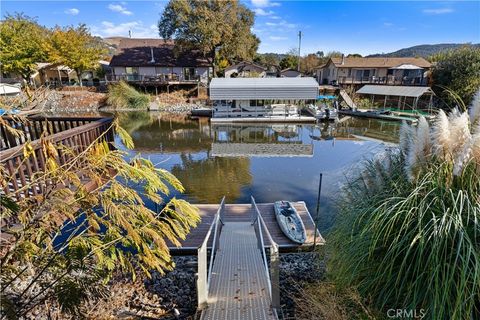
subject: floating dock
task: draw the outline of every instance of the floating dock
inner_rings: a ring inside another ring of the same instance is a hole
[[[377,112],[367,111],[361,111],[343,110],[339,110],[338,113],[344,115],[356,117],[369,118],[384,120],[391,121],[405,121],[408,123],[416,123],[419,121],[415,118],[403,116],[391,115],[385,114],[381,114]]]
[[[289,117],[226,117],[222,118],[212,117],[210,121],[213,123],[315,123],[316,121],[315,117],[305,116],[293,116]]]
[[[201,320],[279,320],[280,300],[280,263],[279,256],[280,252],[300,251],[304,248],[312,249],[314,245],[322,245],[326,242],[315,228],[315,224],[304,202],[292,202],[306,227],[307,241],[302,245],[295,243],[285,236],[278,226],[275,216],[273,203],[257,204],[252,196],[250,204],[225,204],[225,196],[219,205],[196,205],[202,218],[201,224],[191,232],[179,248],[174,248],[170,250],[196,251],[198,261],[197,286],[198,309]]]
[[[273,239],[279,246],[280,253],[293,252],[311,249],[314,243],[315,223],[304,201],[292,202],[295,208],[298,212],[305,226],[307,234],[307,240],[304,244],[300,245],[292,241],[284,235],[276,221],[273,203],[258,203],[257,205],[261,215],[264,220]],[[180,247],[169,245],[171,252],[178,255],[195,253],[204,240],[218,210],[220,206],[219,204],[196,204],[195,206],[199,209],[199,213],[201,217],[201,221],[197,227],[191,230],[186,239],[182,241]],[[251,204],[226,204],[223,217],[223,222],[251,222],[254,213]],[[326,242],[317,230],[315,245],[322,245]],[[270,246],[269,240],[264,235],[265,248]]]

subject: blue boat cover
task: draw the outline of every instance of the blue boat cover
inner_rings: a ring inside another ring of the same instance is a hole
[[[319,99],[331,100],[336,99],[336,96],[330,95],[320,95],[316,98],[318,99],[321,100]]]

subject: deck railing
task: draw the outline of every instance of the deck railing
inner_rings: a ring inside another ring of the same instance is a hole
[[[427,78],[416,77],[400,78],[402,77],[387,76],[383,77],[373,76],[363,77],[341,76],[336,79],[339,84],[372,84],[395,85],[420,86],[427,86]]]
[[[0,145],[0,150],[5,150],[22,145],[28,141],[33,141],[39,139],[43,133],[50,135],[62,132],[103,119],[102,117],[46,117],[34,116],[23,119],[16,117],[7,116],[2,118],[10,127],[22,132],[21,136],[16,136],[9,132],[4,125],[0,125],[1,136]]]
[[[211,281],[211,274],[216,253],[219,247],[219,241],[223,223],[222,216],[223,218],[225,207],[225,197],[223,197],[221,201],[220,205],[201,246],[198,249],[198,258],[197,265],[198,263],[197,278],[197,305],[199,310],[205,307],[208,301],[209,288]],[[208,244],[213,231],[212,247],[210,251],[210,260],[207,266]]]
[[[137,74],[111,75],[106,75],[106,82],[117,82],[119,81],[134,82],[163,83],[176,82],[190,82],[195,83],[201,80],[201,77],[198,75],[179,75],[175,73],[171,74],[145,75]]]
[[[61,166],[83,151],[93,142],[98,139],[113,141],[113,133],[111,129],[112,118],[64,118],[54,117],[45,119],[34,118],[22,123],[18,120],[13,124],[24,133],[26,137],[11,139],[4,138],[3,143],[10,148],[0,151],[0,163],[4,166],[8,180],[3,187],[3,193],[15,199],[44,194],[52,184],[47,180],[41,179],[34,181],[33,176],[38,173],[46,171],[46,159],[43,151],[42,142],[40,138],[44,128],[49,134],[45,136],[55,147],[58,154],[58,161]],[[33,155],[26,158],[24,154],[24,145],[25,141],[31,141],[30,145]],[[2,136],[8,130],[2,126]],[[64,152],[65,146],[74,152]],[[7,117],[7,122],[15,121]]]
[[[259,250],[261,251],[264,262],[265,272],[266,272],[270,296],[273,310],[276,314],[280,307],[280,298],[279,275],[279,253],[278,244],[273,239],[260,212],[253,196],[251,196],[252,215],[252,224],[254,227],[257,238],[258,246]],[[264,234],[268,240],[270,252],[268,261],[265,246],[264,239]],[[267,264],[270,260],[270,266]]]

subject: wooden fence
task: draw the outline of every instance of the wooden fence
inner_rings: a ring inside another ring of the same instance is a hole
[[[46,165],[46,159],[42,149],[41,135],[44,131],[48,134],[44,137],[54,144],[58,153],[58,161],[61,166],[83,151],[94,141],[100,137],[102,140],[113,141],[112,118],[100,118],[94,117],[74,118],[52,117],[43,118],[33,117],[22,121],[12,118],[4,118],[8,123],[24,133],[24,137],[13,137],[2,123],[1,129],[2,139],[2,151],[0,151],[0,162],[3,166],[5,171],[3,178],[6,182],[3,186],[3,193],[13,198],[18,199],[45,193],[49,185],[48,181],[41,179],[37,182],[31,183],[34,174],[45,171]],[[24,155],[24,143],[29,140],[34,154],[26,159]],[[64,153],[65,147],[69,148],[73,153]]]

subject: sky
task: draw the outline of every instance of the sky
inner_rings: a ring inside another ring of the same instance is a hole
[[[414,45],[444,43],[480,43],[480,1],[405,1],[401,2],[389,1],[294,1],[268,0],[240,0],[256,14],[255,24],[252,30],[261,40],[259,52],[269,52],[284,53],[293,48],[298,48],[298,31],[303,33],[301,49],[302,54],[336,50],[347,54],[358,53],[363,55],[393,51]],[[36,17],[39,23],[45,26],[87,24],[93,34],[105,37],[112,36],[128,36],[129,29],[134,37],[149,37],[158,38],[157,23],[167,1],[40,1],[0,0],[0,10],[2,17],[7,13],[22,12],[31,17]]]

